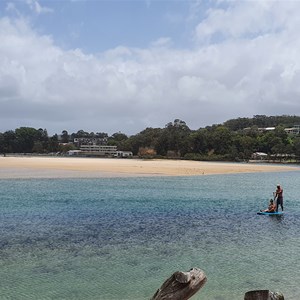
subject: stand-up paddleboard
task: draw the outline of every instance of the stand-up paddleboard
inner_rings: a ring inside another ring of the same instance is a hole
[[[259,215],[267,215],[271,216],[276,215],[274,216],[279,215],[283,215],[283,212],[282,211],[274,212],[260,212],[262,211],[256,213]]]

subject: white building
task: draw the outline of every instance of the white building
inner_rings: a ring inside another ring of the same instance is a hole
[[[103,156],[115,156],[117,152],[117,146],[98,145],[82,145],[80,146],[81,154],[84,155],[91,155],[96,156],[94,155]]]
[[[267,159],[268,155],[267,153],[260,152],[256,152],[252,154],[251,159],[258,160],[263,160]]]
[[[96,145],[107,145],[107,138],[98,138],[94,137],[96,138],[74,138],[74,141],[73,141],[76,146],[79,147],[82,145],[91,145],[89,144]]]
[[[66,153],[71,156],[73,155],[77,155],[81,154],[81,150],[70,150]]]
[[[298,135],[300,132],[300,125],[294,125],[294,127],[290,128],[285,128],[285,130],[288,134],[293,135]]]
[[[132,157],[133,155],[134,154],[130,151],[117,151],[115,155],[114,155],[115,157],[124,158]]]

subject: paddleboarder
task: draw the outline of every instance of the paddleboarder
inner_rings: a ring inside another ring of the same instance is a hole
[[[282,210],[283,212],[283,190],[280,184],[277,184],[277,187],[275,192],[274,193],[274,200],[276,200],[276,212],[278,212],[278,208],[280,204]]]

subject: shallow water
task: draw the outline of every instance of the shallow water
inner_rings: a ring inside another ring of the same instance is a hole
[[[298,196],[300,181],[300,172],[294,172],[224,175],[192,177],[173,177],[89,179],[46,179],[0,180],[0,234],[0,291],[1,299],[101,299],[105,300],[124,299],[138,300],[149,299],[164,280],[177,270],[187,271],[192,267],[199,267],[207,273],[208,281],[202,289],[192,299],[221,300],[243,299],[244,293],[250,290],[267,289],[282,292],[287,299],[300,299],[300,275],[298,263],[300,256],[300,200]],[[255,213],[260,209],[266,207],[278,182],[283,185],[286,211],[284,216],[260,216]]]

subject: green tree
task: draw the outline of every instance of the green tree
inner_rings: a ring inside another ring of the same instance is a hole
[[[109,138],[109,142],[110,141],[120,142],[128,139],[128,136],[126,134],[119,132],[115,133]]]
[[[138,135],[134,135],[130,137],[126,140],[126,149],[123,150],[125,150],[132,151],[134,155],[137,155],[139,151],[140,145],[141,145],[140,140]]]
[[[122,150],[128,150],[126,141],[128,140],[128,136],[125,134],[120,132],[116,132],[118,133],[114,133],[111,137],[108,138],[108,145],[117,146],[117,149]]]
[[[6,153],[12,153],[17,152],[17,141],[15,132],[16,131],[10,130],[3,133],[3,152]]]
[[[225,122],[224,123],[223,125],[232,131],[244,130],[242,129],[246,128],[251,127],[253,123],[251,119],[249,118],[239,118],[237,119],[232,119]]]
[[[28,153],[32,153],[34,144],[39,134],[38,130],[35,129],[30,127],[21,127],[15,130],[18,152]]]
[[[270,154],[273,153],[272,150],[272,148],[276,145],[281,144],[282,142],[281,138],[280,138],[276,136],[274,131],[271,131],[267,132],[258,137],[258,151],[263,152]]]
[[[64,143],[68,143],[69,141],[69,136],[68,131],[64,130],[63,129],[61,136],[61,142]]]
[[[76,134],[74,134],[75,139],[76,138],[86,138],[90,137],[90,134],[87,132],[83,130],[79,130],[79,132],[78,130]]]
[[[34,147],[33,148],[33,152],[44,153],[48,152],[49,139],[47,130],[45,129],[39,128],[37,132],[37,134]]]
[[[187,153],[191,152],[189,140],[189,136],[191,131],[184,121],[177,119],[175,119],[173,123],[171,122],[167,123],[165,127],[162,131],[157,141],[156,150],[159,155],[166,155],[170,151],[177,153],[178,156],[183,156]]]
[[[57,134],[56,134],[51,137],[50,137],[48,145],[48,152],[58,152],[59,150],[59,145],[58,138]]]
[[[293,141],[294,151],[294,152],[297,157],[299,161],[300,159],[300,137],[296,137]]]
[[[272,147],[271,150],[273,154],[277,154],[280,155],[285,154],[286,146],[281,141],[279,142]]]
[[[253,152],[255,152],[256,147],[257,143],[257,140],[251,136],[243,134],[238,134],[233,137],[233,144],[236,149],[238,154],[237,153],[238,158],[243,159],[249,159],[251,156]]]
[[[60,144],[59,147],[59,152],[64,153],[64,154],[68,152],[70,150],[76,150],[76,147],[72,144],[64,144],[66,145]]]
[[[138,154],[140,149],[142,148],[147,149],[145,148],[156,150],[158,142],[163,130],[159,128],[153,128],[149,127],[147,128],[136,135],[129,138],[128,141],[132,146],[132,150],[135,155]]]
[[[288,135],[286,131],[285,131],[283,126],[277,126],[276,128],[275,126],[274,134],[279,138],[280,138],[283,144],[287,144],[288,142]]]
[[[229,129],[223,126],[218,126],[212,133],[212,144],[214,151],[215,154],[218,154],[223,155],[229,152],[229,150],[232,144],[232,137],[233,139],[232,133]]]
[[[208,153],[209,149],[209,133],[207,129],[200,129],[196,131],[191,133],[189,138],[191,147],[192,147],[192,152],[194,153],[198,153],[203,154]]]
[[[4,137],[3,133],[0,133],[0,153],[4,153],[3,154],[5,153],[4,148]]]
[[[108,138],[108,134],[103,132],[97,132],[96,135],[96,137],[101,138]]]
[[[45,148],[43,147],[43,143],[39,141],[35,141],[32,149],[32,152],[37,153],[41,153],[45,152]]]

